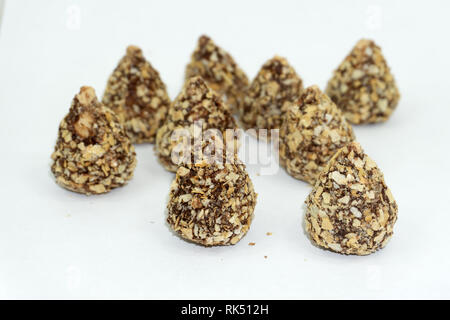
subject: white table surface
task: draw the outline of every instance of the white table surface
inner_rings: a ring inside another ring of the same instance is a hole
[[[0,31],[0,125],[1,148],[0,167],[0,298],[267,298],[450,298],[449,259],[450,221],[449,127],[450,107],[449,91],[450,51],[448,39],[450,5],[448,1],[268,1],[145,1],[13,1],[7,0]],[[254,221],[248,234],[236,246],[205,248],[184,241],[171,232],[165,222],[165,208],[172,175],[158,164],[151,145],[137,146],[138,164],[134,178],[129,184],[106,195],[88,197],[67,191],[56,185],[50,173],[50,159],[60,121],[68,111],[72,99],[82,85],[92,85],[101,96],[108,77],[129,44],[139,45],[167,84],[170,95],[173,99],[181,88],[184,68],[201,33],[207,33],[220,45],[231,53],[250,78],[254,77],[261,65],[275,54],[286,56],[307,85],[317,84],[323,88],[332,72],[360,37],[373,38],[382,48],[402,93],[400,104],[390,120],[383,124],[354,127],[357,138],[370,156],[378,163],[399,205],[399,217],[392,240],[385,249],[366,257],[340,255],[314,247],[303,231],[303,203],[311,187],[292,178],[281,169],[272,174],[262,174],[260,166],[249,166],[249,173],[259,194]]]

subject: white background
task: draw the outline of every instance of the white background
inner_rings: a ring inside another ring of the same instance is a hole
[[[0,31],[0,298],[381,298],[450,298],[449,228],[450,224],[449,124],[450,108],[449,90],[450,50],[448,39],[450,5],[448,1],[166,1],[7,1]],[[129,43],[139,45],[167,84],[170,96],[174,98],[181,88],[184,70],[200,34],[209,34],[217,43],[232,54],[251,80],[266,60],[277,54],[287,57],[307,85],[317,84],[323,89],[332,72],[356,42],[361,37],[373,38],[381,46],[402,93],[399,106],[389,121],[383,124],[354,127],[357,138],[370,156],[378,163],[399,205],[399,217],[392,240],[385,249],[366,257],[340,255],[314,247],[303,232],[304,201],[310,189],[306,183],[293,179],[281,169],[274,175],[259,175],[261,168],[250,166],[249,172],[259,196],[253,224],[248,234],[236,246],[205,248],[184,241],[171,232],[165,222],[165,208],[172,175],[158,164],[151,145],[137,146],[138,164],[134,178],[129,184],[106,195],[89,197],[64,190],[55,184],[49,169],[59,123],[68,110],[72,99],[82,85],[92,85],[101,97],[107,79]]]

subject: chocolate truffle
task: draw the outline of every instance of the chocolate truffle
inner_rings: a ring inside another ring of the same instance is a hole
[[[161,79],[159,74],[144,57],[141,49],[135,46],[129,46],[126,51],[126,55],[122,58],[110,77],[102,100],[104,104],[115,112],[124,126],[133,144],[146,142],[153,143],[158,129],[164,122],[170,102],[165,85]]]
[[[397,106],[400,96],[397,86],[379,46],[370,40],[362,39],[356,45],[350,53],[335,71],[327,86],[326,92],[330,97],[343,112],[349,122],[356,124],[383,122],[387,120]]]
[[[233,163],[217,164],[210,164],[203,162],[179,167],[171,187],[168,205],[168,216],[167,221],[171,228],[182,237],[190,241],[206,246],[227,245],[236,244],[248,231],[253,218],[257,195],[253,189],[253,185],[245,169],[245,165],[236,158]]]
[[[69,112],[60,124],[55,150],[52,156],[53,162],[51,169],[59,185],[72,191],[87,194],[99,194],[108,192],[112,189],[123,185],[132,178],[136,162],[134,148],[114,112],[104,106],[98,101],[93,88],[89,87],[82,87],[79,92],[74,98]]]
[[[333,157],[319,176],[313,189],[306,200],[307,209],[305,219],[306,229],[313,241],[320,246],[342,254],[366,255],[374,252],[387,244],[393,233],[393,228],[396,221],[398,208],[390,190],[386,186],[383,175],[373,160],[367,156],[357,142],[352,142],[339,150]]]
[[[280,129],[282,121],[282,116],[299,97],[303,89],[302,81],[293,68],[289,64],[285,58],[276,56],[264,64],[247,91],[243,102],[240,107],[240,120],[244,128],[248,129],[252,128],[257,129]]]
[[[213,90],[217,92],[224,99],[231,109],[232,113],[237,112],[237,108],[243,96],[243,92],[248,85],[248,79],[244,72],[240,69],[231,55],[218,46],[208,37],[204,35],[199,38],[197,47],[193,53],[189,64],[187,65],[185,74],[186,80],[194,76],[201,76]]]
[[[155,151],[162,165],[169,171],[176,172],[180,163],[195,162],[196,158],[203,157],[203,153],[207,151],[206,149],[211,148],[234,154],[238,152],[240,133],[236,132],[237,126],[233,117],[228,107],[222,100],[219,95],[212,90],[201,77],[193,77],[186,82],[183,89],[171,106],[165,123],[157,132]],[[223,154],[219,152],[220,160]],[[214,156],[214,149],[210,156]],[[210,133],[210,138],[205,137]]]
[[[341,112],[331,100],[315,85],[307,88],[296,103],[285,113],[279,136],[280,163],[292,177],[308,182],[313,185],[319,174],[336,151],[348,143],[354,140],[354,135],[351,125],[347,123]]]

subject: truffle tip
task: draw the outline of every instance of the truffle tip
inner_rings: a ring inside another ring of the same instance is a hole
[[[375,44],[375,42],[374,41],[370,39],[363,38],[361,39],[357,42],[356,47],[360,48],[368,46]]]
[[[128,55],[132,55],[141,54],[142,52],[142,50],[137,46],[133,45],[129,45],[126,50],[126,54]]]
[[[96,97],[95,89],[89,86],[82,86],[80,89],[80,90],[76,97],[81,105],[86,106],[90,104]]]

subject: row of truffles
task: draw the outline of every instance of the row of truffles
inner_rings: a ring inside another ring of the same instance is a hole
[[[233,113],[238,113],[240,122],[245,129],[280,129],[280,162],[290,175],[315,186],[307,201],[306,227],[311,237],[318,245],[340,253],[364,255],[383,247],[392,235],[392,229],[397,217],[397,206],[384,182],[383,176],[372,160],[366,156],[357,142],[349,122],[358,124],[385,121],[395,109],[399,99],[398,89],[379,47],[369,40],[361,40],[334,73],[324,95],[316,85],[303,90],[303,81],[285,59],[277,56],[265,63],[251,84],[231,56],[206,36],[202,36],[185,70],[186,81],[181,92],[173,103],[169,99],[166,88],[158,73],[144,57],[141,48],[130,46],[109,79],[101,103],[97,100],[94,90],[84,86],[75,97],[69,112],[60,125],[51,168],[58,184],[70,190],[86,194],[100,194],[127,183],[132,177],[137,160],[132,143],[155,142],[155,151],[161,164],[168,170],[177,173],[170,191],[167,220],[172,229],[186,239],[206,246],[236,244],[250,228],[257,196],[243,164],[237,157],[240,135]]]
[[[313,241],[319,246],[339,253],[346,254],[366,255],[374,252],[387,244],[393,233],[393,227],[397,219],[398,208],[390,190],[385,183],[383,175],[373,160],[365,154],[358,142],[352,142],[339,150],[329,162],[319,176],[312,191],[307,198],[306,202],[307,208],[305,219],[306,229]]]
[[[263,65],[253,81],[249,84],[248,78],[229,53],[218,46],[207,36],[201,36],[188,64],[185,71],[186,81],[195,76],[202,77],[209,87],[222,97],[230,109],[231,113],[238,113],[241,125],[246,129],[268,129],[280,129],[284,116],[291,106],[296,103],[303,91],[303,81],[285,58],[275,56]],[[361,39],[335,71],[326,88],[325,92],[343,113],[348,121],[355,124],[381,122],[387,120],[397,106],[400,95],[394,79],[379,47],[371,40]],[[109,78],[102,102],[116,113],[123,124],[132,143],[155,142],[157,130],[164,124],[171,103],[165,86],[158,73],[144,57],[141,49],[135,46],[129,46],[125,55]]]
[[[265,63],[261,68],[254,80],[249,84],[244,72],[237,65],[233,58],[206,36],[201,36],[198,45],[186,70],[186,80],[195,75],[203,77],[211,87],[226,99],[234,113],[238,113],[241,125],[246,129],[280,129],[283,117],[290,107],[301,95],[303,88],[302,80],[285,58],[276,56]],[[326,88],[326,93],[343,113],[348,121],[355,124],[372,123],[386,121],[397,106],[400,95],[394,79],[379,47],[371,40],[361,39],[335,71]]]
[[[58,184],[72,191],[87,194],[101,194],[123,185],[132,178],[136,163],[136,155],[133,146],[116,114],[97,100],[94,89],[90,87],[82,87],[73,100],[69,112],[60,123],[57,140],[54,151],[51,157],[53,161],[51,168]]]

